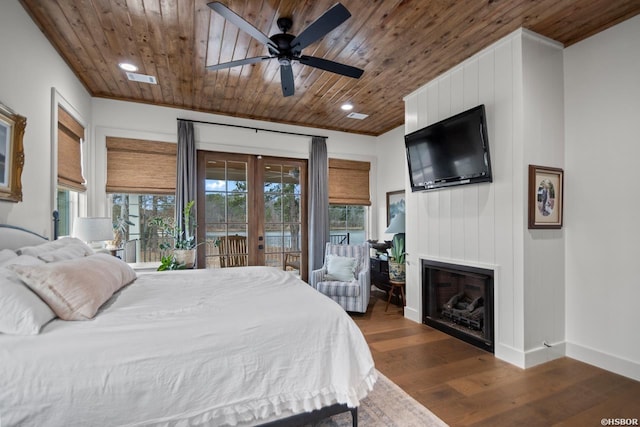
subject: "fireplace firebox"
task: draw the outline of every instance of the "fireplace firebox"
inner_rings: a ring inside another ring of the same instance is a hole
[[[423,307],[423,323],[442,331],[492,353],[494,352],[493,286],[494,278],[493,270],[427,260],[422,259]]]

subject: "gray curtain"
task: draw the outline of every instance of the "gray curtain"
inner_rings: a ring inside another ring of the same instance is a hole
[[[183,210],[188,202],[196,199],[197,190],[196,157],[196,152],[193,122],[178,119],[177,165],[176,198],[175,202],[176,206],[176,223],[184,230]],[[191,210],[192,216],[191,220],[192,228],[195,223],[195,207]]]
[[[328,184],[328,162],[327,155],[326,138],[320,137],[312,137],[309,166],[309,273],[314,270],[322,267],[326,242],[329,240],[329,207]]]

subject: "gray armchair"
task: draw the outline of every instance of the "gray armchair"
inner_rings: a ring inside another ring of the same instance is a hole
[[[339,304],[347,311],[365,313],[370,299],[370,283],[369,246],[367,243],[360,245],[339,245],[327,243],[325,253],[325,259],[323,267],[317,270],[313,270],[311,274],[311,286],[335,301]],[[338,280],[328,275],[328,255],[332,255],[342,257],[348,257],[356,259],[354,270],[353,279],[349,280]]]

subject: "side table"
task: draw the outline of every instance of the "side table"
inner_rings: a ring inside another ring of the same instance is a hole
[[[399,288],[400,292],[400,296],[402,300],[403,308],[406,304],[406,301],[404,292],[404,288],[405,282],[401,281],[389,280],[389,284],[391,285],[391,289],[389,291],[389,295],[385,309],[385,313],[386,312],[390,303],[392,297],[395,291]]]
[[[381,290],[387,292],[389,291],[391,287],[389,283],[389,274],[388,261],[386,260],[374,257],[370,257],[370,273],[371,283]]]

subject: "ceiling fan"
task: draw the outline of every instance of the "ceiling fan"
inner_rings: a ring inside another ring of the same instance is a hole
[[[280,64],[281,84],[284,97],[294,95],[294,78],[291,65],[292,61],[297,61],[303,64],[323,70],[353,78],[359,78],[363,73],[362,69],[321,58],[301,54],[302,50],[327,34],[349,18],[351,14],[342,4],[337,3],[311,24],[297,36],[288,33],[292,26],[291,18],[282,17],[277,20],[278,27],[282,32],[268,37],[258,29],[220,2],[212,2],[207,4],[211,9],[255,39],[265,44],[268,49],[270,56],[259,56],[207,66],[207,70],[217,70],[255,63],[276,58]]]

